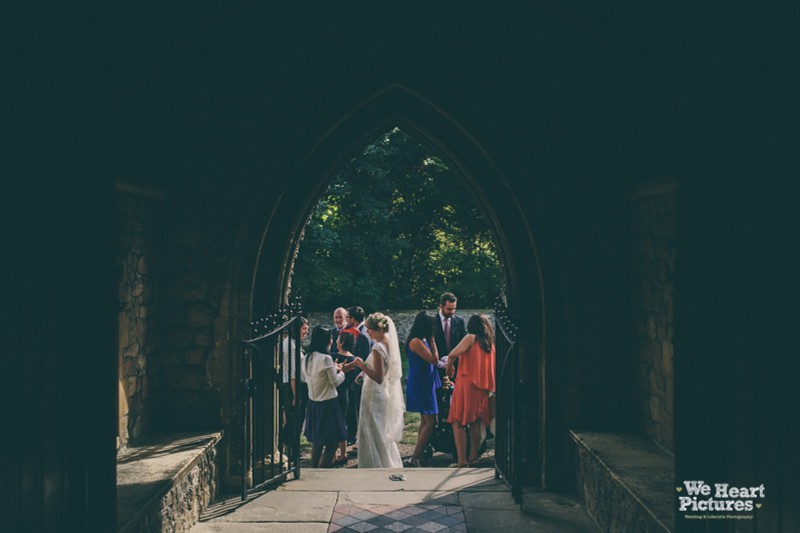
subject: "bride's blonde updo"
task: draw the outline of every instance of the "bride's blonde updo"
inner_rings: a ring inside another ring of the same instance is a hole
[[[374,313],[369,315],[365,321],[366,328],[376,331],[387,332],[389,327],[389,322],[387,316],[381,313]]]

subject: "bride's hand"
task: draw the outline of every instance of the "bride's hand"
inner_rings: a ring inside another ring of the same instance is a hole
[[[352,363],[354,366],[362,370],[366,367],[363,360],[359,357],[355,357]]]

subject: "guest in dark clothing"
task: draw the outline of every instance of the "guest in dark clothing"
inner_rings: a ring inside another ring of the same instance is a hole
[[[347,325],[346,331],[353,334],[355,342],[352,352],[354,356],[359,357],[366,362],[371,352],[371,348],[369,336],[361,331],[365,314],[363,309],[358,306],[354,306],[347,309],[345,320]],[[346,419],[348,431],[348,437],[347,441],[350,445],[354,444],[356,439],[361,398],[361,383],[355,381],[351,384],[348,408],[346,415]]]
[[[436,316],[434,337],[436,346],[440,357],[445,357],[467,334],[465,322],[462,318],[456,315],[457,303],[457,297],[452,293],[447,292],[441,295],[440,299],[439,310]],[[440,378],[444,377],[444,373],[440,371]]]
[[[332,343],[331,350],[331,355],[335,355],[337,352],[337,341],[339,333],[344,330],[347,326],[345,318],[346,316],[346,309],[339,307],[333,311],[333,318],[334,326],[331,330],[331,339]]]
[[[345,319],[347,327],[343,330],[353,334],[355,339],[355,345],[353,349],[353,355],[365,360],[369,357],[371,350],[370,338],[366,333],[366,329],[363,323],[365,313],[363,309],[358,306],[347,308],[347,313]]]
[[[303,371],[306,376],[308,385],[308,407],[306,416],[304,433],[308,441],[312,443],[311,462],[312,468],[327,468],[332,466],[332,460],[339,443],[346,438],[345,422],[337,397],[337,387],[346,379],[340,365],[336,364],[328,353],[331,345],[329,329],[322,326],[316,326],[312,331],[308,354],[303,363]]]
[[[356,358],[349,351],[353,349],[355,342],[355,337],[349,332],[343,331],[339,333],[337,340],[337,353],[333,356],[335,363],[343,365],[351,362]],[[337,387],[338,399],[342,413],[347,413],[349,407],[351,392],[351,387],[358,372],[347,372],[345,375],[345,381]],[[347,442],[344,440],[339,443],[338,456],[334,461],[334,466],[344,465],[348,462],[347,455]],[[348,434],[351,432],[348,426]]]
[[[295,339],[302,341],[307,335],[309,328],[308,320],[302,316],[293,323],[285,334],[281,344],[280,352],[281,398],[281,411],[282,419],[279,437],[279,448],[292,456],[295,445],[298,440],[305,416],[308,394],[305,374],[300,370],[300,382],[296,382],[297,371],[302,369],[302,362],[305,358],[302,347]],[[295,406],[299,406],[299,417],[295,420]],[[301,362],[300,369],[295,364],[298,354]]]

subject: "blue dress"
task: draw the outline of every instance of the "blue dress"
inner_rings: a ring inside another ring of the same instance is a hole
[[[406,351],[409,363],[408,368],[406,399],[406,410],[410,412],[417,412],[423,414],[438,414],[438,406],[436,396],[436,389],[441,387],[439,373],[435,366],[429,363],[406,346]],[[430,349],[428,342],[423,340],[424,344]]]

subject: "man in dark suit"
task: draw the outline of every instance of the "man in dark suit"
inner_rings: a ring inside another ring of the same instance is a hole
[[[370,340],[363,322],[365,315],[364,310],[358,306],[353,306],[346,309],[345,322],[347,327],[343,330],[354,335],[355,339],[355,345],[352,351],[353,355],[366,361],[370,354],[371,349]],[[348,432],[347,444],[351,445],[355,443],[360,409],[361,388],[361,384],[354,381],[350,388],[350,400],[347,411],[345,415]]]
[[[334,327],[331,330],[331,339],[332,343],[331,348],[331,355],[338,354],[337,341],[339,333],[346,328],[346,310],[342,307],[338,307],[333,314]]]
[[[435,341],[440,358],[446,356],[466,335],[466,328],[464,320],[455,314],[457,306],[457,297],[452,293],[447,292],[441,295],[435,330]]]
[[[346,327],[344,330],[352,333],[356,339],[356,343],[352,353],[366,362],[370,354],[372,344],[363,323],[365,315],[364,310],[358,306],[347,308],[345,317]]]
[[[466,327],[465,322],[461,317],[456,316],[457,302],[457,297],[452,293],[446,292],[440,296],[439,310],[436,316],[435,324],[434,337],[435,342],[438,352],[440,358],[449,355],[450,351],[457,346],[460,341],[466,336]],[[454,368],[454,374],[449,378],[455,382],[455,376],[458,370],[458,360],[456,360]],[[445,368],[439,368],[440,378],[443,380],[446,374]],[[455,450],[455,443],[454,441],[449,445]]]

